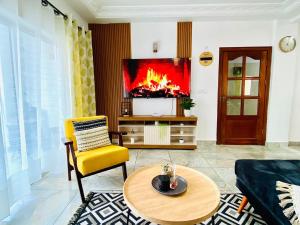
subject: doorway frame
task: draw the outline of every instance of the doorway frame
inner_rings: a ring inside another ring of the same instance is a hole
[[[270,82],[272,62],[272,46],[262,46],[260,47],[220,47],[219,50],[219,68],[218,77],[218,97],[217,102],[218,100],[217,113],[217,139],[216,143],[219,144],[225,144],[223,140],[222,139],[222,133],[221,129],[222,115],[221,117],[222,109],[222,95],[223,75],[222,77],[223,69],[223,57],[225,52],[232,52],[245,51],[254,50],[267,51],[267,65],[270,65],[266,67],[265,86],[265,95],[263,105],[264,103],[264,111],[262,121],[262,140],[260,140],[255,144],[258,145],[265,145],[266,139],[267,123],[268,109]],[[238,143],[242,145],[244,143]]]

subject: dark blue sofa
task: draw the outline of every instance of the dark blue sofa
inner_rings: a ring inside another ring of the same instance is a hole
[[[269,225],[292,225],[286,217],[285,217],[279,204],[279,200],[277,196],[276,185],[276,181],[281,181],[298,185],[300,185],[300,160],[237,160],[235,164],[235,171],[237,178],[236,185],[245,197],[247,197],[248,201]]]

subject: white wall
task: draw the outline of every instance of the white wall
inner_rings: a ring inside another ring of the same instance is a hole
[[[167,22],[153,23],[149,22],[147,23],[131,23],[131,42],[132,58],[172,58],[176,57],[177,49],[177,22]],[[169,99],[161,98],[159,99],[133,99],[133,113],[136,115],[176,115],[176,99]],[[159,49],[157,53],[153,53],[152,47],[154,42],[159,42]]]
[[[199,117],[198,138],[200,140],[216,140],[217,116],[218,77],[219,65],[219,47],[230,47],[253,46],[268,46],[272,45],[272,22],[193,22],[193,36],[192,69],[192,98],[194,98],[197,105],[194,109],[194,114]],[[207,67],[201,66],[198,61],[199,54],[206,49],[212,52],[214,56],[214,60],[213,64]]]
[[[192,97],[196,99],[197,105],[194,113],[200,117],[199,134],[198,138],[201,140],[216,140],[217,106],[218,68],[219,47],[259,46],[273,46],[273,51],[271,77],[268,111],[267,132],[267,142],[288,142],[289,137],[290,117],[291,113],[296,61],[296,51],[287,54],[280,51],[278,47],[278,42],[283,36],[290,35],[297,36],[297,25],[286,22],[280,22],[276,23],[268,22],[195,22],[193,25],[193,50],[192,73]],[[206,67],[200,66],[197,60],[200,52],[206,48],[213,52],[215,57],[213,65]]]
[[[300,49],[299,45],[300,41],[300,22],[298,25],[298,37],[297,41],[298,47],[296,48],[297,54],[297,59],[296,76],[294,84],[294,96],[293,103],[291,120],[290,125],[290,131],[289,140],[292,142],[300,142],[300,94]]]
[[[293,103],[292,99],[294,87],[294,81],[296,69],[296,55],[295,51],[290,53],[282,53],[278,48],[278,42],[280,38],[286,35],[297,35],[297,25],[286,22],[256,21],[258,22],[234,22],[230,21],[220,22],[204,22],[193,22],[192,74],[191,83],[191,96],[197,104],[192,113],[199,117],[198,140],[216,140],[217,116],[218,75],[219,65],[219,47],[265,46],[273,46],[273,53],[270,90],[270,98],[268,110],[267,142],[287,142],[289,137],[291,109]],[[176,23],[169,23],[132,23],[131,27],[132,49],[132,58],[138,58],[172,57],[176,56],[176,40],[177,38]],[[204,67],[199,64],[198,59],[200,53],[205,50],[210,50],[214,56],[214,61],[212,65]],[[160,49],[157,55],[152,53],[152,44],[155,40],[160,42]],[[137,104],[134,100],[134,110],[142,108],[146,111],[152,108],[144,104]],[[166,110],[165,114],[169,114],[170,110]],[[298,100],[294,98],[294,102]]]
[[[28,10],[28,9],[32,11],[29,13],[35,14],[36,12],[36,7],[41,7],[41,0],[0,0],[0,9],[2,8],[7,9],[12,13],[22,16],[24,9]],[[77,20],[79,25],[86,28],[88,27],[88,22],[79,15],[66,1],[67,0],[51,0],[50,2],[59,9],[59,10],[68,15],[72,15],[73,19]]]
[[[137,99],[133,99],[133,114],[136,115],[151,115],[155,116],[168,115],[176,115],[176,99],[174,98],[170,99],[166,98],[151,98],[147,99],[141,98],[135,98]]]
[[[269,97],[268,118],[267,125],[267,142],[276,142],[285,143],[289,141],[290,120],[293,103],[293,94],[294,84],[296,72],[296,51],[288,53],[284,53],[279,50],[278,44],[281,38],[285,36],[290,35],[297,37],[297,24],[277,22],[278,23],[274,23],[273,46],[272,68],[270,88]]]
[[[79,26],[84,27],[85,27],[86,30],[88,27],[88,22],[77,13],[66,1],[67,0],[51,0],[50,2],[58,8],[59,10],[68,15],[72,15],[72,18],[76,20],[78,22]],[[40,3],[40,0],[39,1]]]

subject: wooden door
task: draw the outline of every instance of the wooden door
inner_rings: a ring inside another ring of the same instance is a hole
[[[217,144],[254,144],[265,145],[266,131],[267,111],[269,87],[271,57],[272,47],[242,47],[240,48],[220,48],[219,80],[218,101],[218,117],[217,140]]]

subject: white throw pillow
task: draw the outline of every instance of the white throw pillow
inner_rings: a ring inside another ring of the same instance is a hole
[[[73,122],[75,131],[74,134],[76,138],[77,144],[77,148],[79,152],[86,151],[106,146],[111,145],[111,141],[110,141],[108,133],[108,129],[106,125],[106,120],[104,119],[100,119],[102,120],[92,120],[80,122]]]
[[[284,215],[287,217],[292,225],[300,225],[300,186],[279,181],[277,181],[276,184],[276,189],[279,193],[278,195],[279,201],[279,205],[282,207]]]

